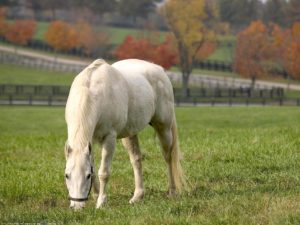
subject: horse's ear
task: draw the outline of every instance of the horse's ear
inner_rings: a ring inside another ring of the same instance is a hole
[[[66,160],[71,153],[72,151],[72,148],[69,146],[68,141],[66,141],[65,146],[65,154]]]

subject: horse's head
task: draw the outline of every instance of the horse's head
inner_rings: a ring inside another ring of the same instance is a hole
[[[73,150],[66,142],[65,151],[66,160],[65,177],[66,185],[69,193],[70,207],[76,210],[84,207],[87,200],[92,186],[93,166],[91,151],[91,145],[89,144],[82,150]]]

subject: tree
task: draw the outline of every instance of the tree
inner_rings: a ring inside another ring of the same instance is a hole
[[[62,21],[53,21],[49,26],[45,34],[45,38],[48,44],[52,46],[56,51],[67,51],[72,49],[78,46],[79,41],[77,32],[76,31],[71,25]]]
[[[252,82],[252,87],[254,87],[256,79],[263,76],[267,73],[266,69],[263,64],[271,57],[270,50],[271,43],[270,42],[268,30],[266,26],[260,21],[254,21],[244,30],[238,34],[237,39],[237,43],[235,55],[234,68],[235,71],[245,77],[251,78]]]
[[[0,37],[4,37],[7,30],[8,25],[6,21],[6,9],[2,7],[0,7]]]
[[[27,0],[31,3],[33,10],[36,12],[34,13],[38,13],[39,10],[43,9],[47,9],[51,11],[52,15],[52,20],[55,20],[56,18],[56,10],[64,8],[66,8],[69,6],[70,0],[62,0],[64,1],[58,0]]]
[[[78,37],[78,45],[77,47],[81,48],[85,54],[90,55],[93,50],[94,49],[99,45],[105,44],[108,40],[108,36],[106,34],[102,33],[99,31],[95,31],[89,24],[84,21],[78,21],[75,27]]]
[[[118,46],[114,53],[119,60],[123,59],[134,58],[141,59],[153,62],[160,65],[166,69],[168,69],[172,66],[177,63],[177,53],[172,46],[172,40],[171,36],[166,36],[165,42],[157,44],[152,43],[148,40],[143,38],[137,39],[131,36],[127,36],[124,40],[122,44]]]
[[[121,15],[129,17],[131,17],[134,21],[135,22],[138,17],[145,18],[150,12],[154,12],[156,7],[155,2],[157,2],[157,0],[119,0],[118,3],[118,11],[119,11]]]
[[[295,22],[297,23],[294,23],[291,29],[287,29],[280,37],[284,36],[283,42],[280,44],[285,47],[284,48],[283,54],[281,54],[284,67],[288,73],[292,78],[300,80],[300,22]]]
[[[287,5],[286,12],[286,16],[289,24],[291,25],[296,22],[299,22],[300,20],[300,1],[298,0],[289,0]]]
[[[274,44],[276,39],[271,38],[271,33],[276,31],[279,27],[274,25],[273,30],[265,26],[263,22],[259,20],[253,22],[244,30],[239,33],[237,37],[237,42],[235,55],[234,66],[234,70],[242,76],[251,78],[252,82],[253,89],[257,78],[267,75],[274,65],[271,64],[267,61],[273,61],[276,54],[277,48]]]
[[[286,24],[285,17],[285,13],[287,5],[287,1],[285,0],[268,0],[265,4],[264,9],[263,18],[266,23],[270,23],[270,22],[283,26]]]
[[[184,96],[188,96],[188,88],[189,78],[191,73],[193,69],[193,65],[196,59],[198,53],[205,44],[207,42],[214,41],[215,35],[213,31],[209,28],[211,25],[207,19],[217,17],[217,13],[214,6],[206,3],[210,1],[200,0],[191,0],[187,1],[183,0],[168,0],[161,6],[160,11],[164,16],[168,25],[174,36],[176,41],[179,57],[179,65],[182,75],[182,90]]]
[[[259,19],[260,15],[261,2],[258,0],[219,0],[220,12],[220,18],[222,22],[226,22],[230,23],[233,28],[238,29],[245,26],[251,22],[251,21]]]
[[[13,23],[8,25],[5,34],[5,38],[12,43],[13,43],[16,45],[26,45],[31,38],[32,40],[33,35],[35,34],[36,26],[36,22],[32,20],[17,20]]]

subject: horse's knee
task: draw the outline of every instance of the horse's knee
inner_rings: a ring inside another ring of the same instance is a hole
[[[142,158],[139,154],[138,156],[134,156],[130,157],[130,161],[133,167],[140,169],[141,168]]]
[[[110,174],[107,172],[99,172],[98,175],[100,181],[102,181],[107,182],[109,179]]]

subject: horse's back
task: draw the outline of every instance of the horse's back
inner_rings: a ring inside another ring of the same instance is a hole
[[[146,61],[135,59],[126,59],[112,64],[113,67],[120,71],[123,76],[134,90],[133,96],[139,96],[138,104],[146,110],[148,109],[148,114],[151,113],[152,114],[147,116],[152,118],[150,122],[161,122],[170,124],[173,117],[174,109],[174,102],[173,89],[170,81],[162,67],[152,63]],[[149,109],[149,104],[151,106]]]

